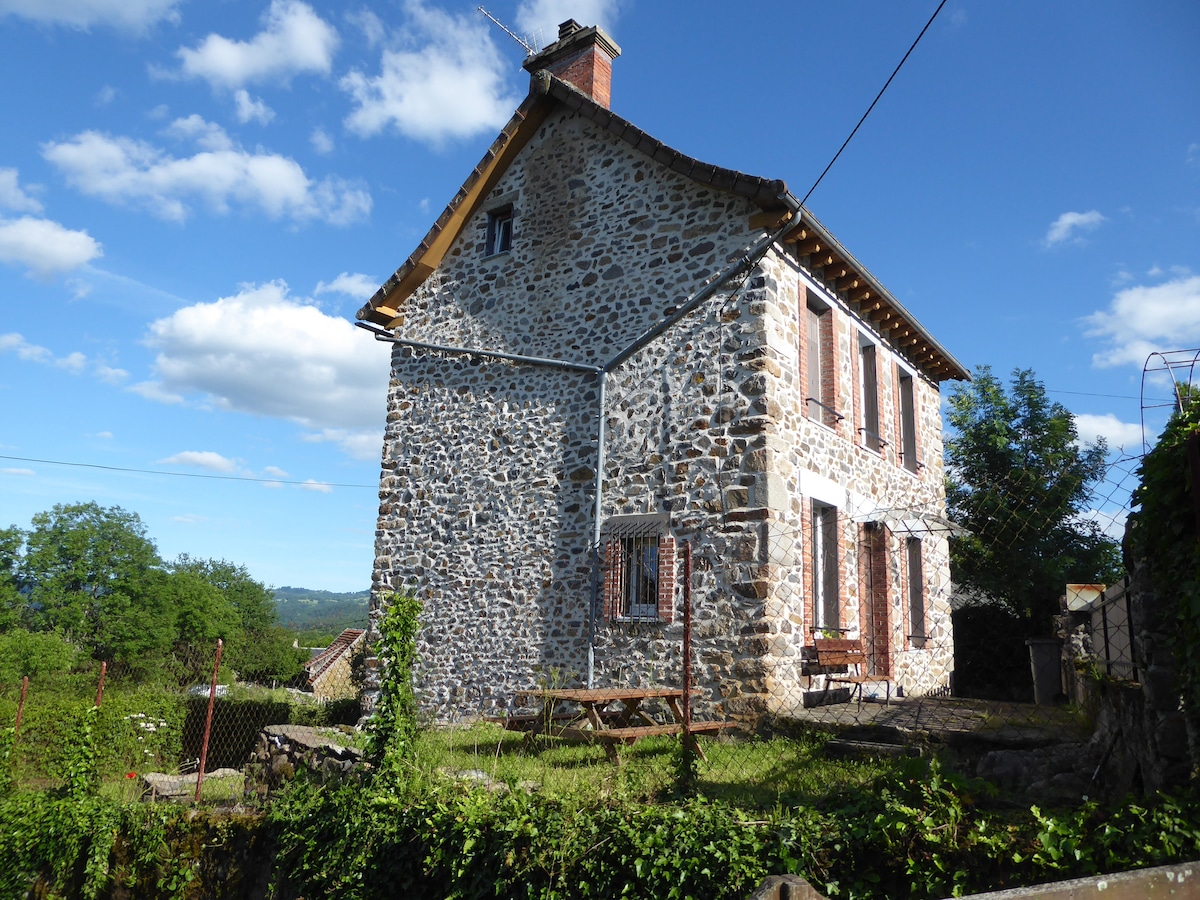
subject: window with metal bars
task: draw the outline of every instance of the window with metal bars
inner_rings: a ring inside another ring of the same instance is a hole
[[[607,522],[603,531],[604,591],[605,617],[610,620],[671,622],[674,616],[675,543],[669,532],[669,517],[664,515],[614,517]]]

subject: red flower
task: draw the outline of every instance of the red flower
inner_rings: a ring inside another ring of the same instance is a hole
[[[128,779],[132,779],[137,777],[136,773],[134,772],[128,772],[125,777]]]

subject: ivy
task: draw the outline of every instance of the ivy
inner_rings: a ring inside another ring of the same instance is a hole
[[[1194,498],[1200,490],[1200,485],[1194,484],[1188,461],[1188,443],[1200,441],[1200,396],[1184,391],[1180,406],[1172,416],[1156,445],[1143,459],[1139,469],[1140,483],[1132,498],[1141,510],[1131,518],[1130,534],[1136,553],[1147,563],[1154,588],[1159,595],[1176,597],[1177,622],[1164,623],[1163,631],[1174,633],[1174,650],[1181,672],[1185,705],[1194,717],[1200,710],[1200,535]]]
[[[418,729],[417,704],[413,688],[413,670],[416,659],[416,636],[419,628],[420,602],[409,593],[392,593],[385,601],[385,611],[378,624],[379,636],[378,651],[384,674],[376,707],[368,726],[367,757],[374,765],[385,770],[393,770],[412,755]]]

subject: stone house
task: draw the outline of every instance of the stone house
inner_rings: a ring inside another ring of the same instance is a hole
[[[611,66],[620,49],[601,29],[564,23],[558,41],[530,58],[531,92],[413,254],[358,313],[360,324],[393,344],[372,597],[373,617],[392,589],[414,589],[423,603],[417,685],[422,704],[442,719],[486,713],[509,706],[516,691],[544,684],[678,684],[684,598],[692,603],[695,678],[709,702],[736,716],[788,711],[825,685],[808,652],[815,634],[863,639],[874,675],[911,694],[945,688],[952,665],[939,384],[969,374],[791,194],[784,183],[702,163],[657,141],[609,109]],[[684,591],[684,543],[692,572]]]
[[[365,629],[347,628],[326,648],[311,658],[304,666],[308,686],[316,699],[322,701],[351,699],[358,693],[353,678],[352,665],[353,657],[364,640]]]

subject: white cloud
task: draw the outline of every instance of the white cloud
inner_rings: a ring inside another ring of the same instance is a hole
[[[241,89],[235,92],[236,114],[238,121],[244,124],[256,120],[259,124],[266,125],[274,118],[275,112],[259,98],[251,98],[247,90]]]
[[[315,127],[310,135],[310,144],[317,153],[324,155],[331,153],[335,147],[332,138],[322,127]]]
[[[1188,164],[1200,165],[1200,143],[1191,143],[1188,148],[1186,159]]]
[[[18,170],[14,168],[0,168],[0,208],[11,210],[16,212],[39,213],[43,210],[42,204],[20,187],[18,177]]]
[[[172,521],[184,524],[196,524],[208,521],[207,517],[197,514],[188,513],[172,517]]]
[[[204,150],[220,152],[234,149],[234,143],[222,126],[208,121],[196,113],[186,117],[176,119],[164,130],[165,134],[178,140],[192,142]]]
[[[334,428],[327,428],[318,433],[306,434],[302,440],[309,443],[333,443],[340,447],[347,455],[357,459],[368,460],[376,460],[380,457],[383,439],[381,426],[376,428],[353,431]]]
[[[1121,450],[1140,451],[1142,444],[1142,429],[1140,424],[1123,422],[1112,413],[1099,415],[1089,414],[1075,414],[1074,419],[1080,441],[1094,445],[1099,438],[1104,438],[1110,450]]]
[[[17,358],[27,362],[50,363],[55,359],[49,349],[27,342],[21,333],[0,334],[0,352],[10,352],[15,354]]]
[[[117,205],[127,203],[142,206],[161,218],[182,223],[189,215],[191,202],[201,201],[217,214],[227,214],[232,204],[260,210],[273,219],[287,218],[299,222],[318,220],[341,226],[368,217],[372,204],[369,192],[362,187],[333,175],[314,183],[293,159],[260,151],[252,153],[234,145],[222,129],[195,115],[172,123],[168,130],[173,136],[195,140],[202,149],[191,157],[176,158],[145,142],[87,130],[64,142],[43,145],[43,154],[79,191]]]
[[[171,396],[202,395],[218,408],[286,419],[308,427],[377,432],[381,427],[389,370],[389,354],[343,318],[328,316],[303,299],[290,297],[286,283],[278,281],[257,286],[247,285],[236,295],[186,307],[151,324],[147,343],[159,351],[154,364],[156,389]]]
[[[614,0],[522,0],[517,9],[516,22],[518,31],[532,38],[531,42],[539,49],[556,41],[560,24],[572,18],[585,27],[598,25],[611,32],[617,18],[620,4]]]
[[[1043,240],[1043,245],[1048,248],[1069,241],[1081,241],[1080,232],[1089,232],[1094,230],[1107,220],[1100,212],[1093,210],[1085,213],[1073,212],[1067,212],[1062,214],[1052,223]]]
[[[343,272],[329,283],[322,281],[317,284],[314,292],[317,296],[326,293],[340,293],[359,300],[367,300],[375,294],[380,285],[379,280],[371,276],[359,273],[352,273]]]
[[[386,35],[386,30],[382,21],[378,16],[368,8],[364,7],[359,11],[346,13],[345,18],[350,24],[360,30],[368,47],[373,48],[382,42]]]
[[[22,361],[48,365],[75,374],[82,374],[88,367],[88,359],[84,354],[76,351],[61,357],[57,356],[48,348],[28,342],[22,334],[14,333],[0,334],[0,353],[12,353]],[[118,370],[109,370],[103,366],[95,366],[95,374],[103,379],[105,372]]]
[[[102,107],[110,105],[115,98],[117,93],[115,88],[110,85],[104,85],[97,94],[94,101],[94,105],[98,107]]]
[[[121,30],[138,33],[161,21],[177,21],[179,17],[177,9],[180,0],[0,0],[0,16],[10,14],[43,24],[65,26],[85,31],[94,26],[108,26]]]
[[[91,364],[92,374],[103,382],[114,383],[126,377],[128,373],[118,368],[110,368],[100,362],[89,363],[88,358],[77,350],[64,356],[56,356],[50,349],[25,340],[24,336],[12,331],[5,335],[0,335],[0,353],[11,353],[23,362],[36,362],[44,366],[52,366],[73,374],[83,374]]]
[[[95,437],[103,439],[112,439],[115,435],[110,431],[103,431],[96,434]]]
[[[184,403],[185,398],[181,395],[167,390],[160,381],[143,381],[130,386],[129,391],[149,400],[170,405],[179,405]]]
[[[325,493],[332,493],[333,489],[331,485],[309,479],[300,485],[300,489],[314,492]]]
[[[130,373],[126,372],[123,368],[115,368],[101,364],[101,362],[97,362],[96,367],[96,378],[107,384],[119,384],[129,377]]]
[[[355,107],[345,121],[347,128],[366,138],[390,129],[417,140],[436,143],[498,129],[507,120],[518,101],[507,84],[510,66],[494,43],[483,19],[477,16],[454,16],[412,0],[406,6],[409,23],[397,45],[383,51],[378,75],[368,76],[356,68],[341,79],[340,86],[353,97]]]
[[[266,466],[263,470],[263,474],[275,478],[286,478],[290,475],[287,471],[275,466]]]
[[[232,473],[238,471],[238,465],[236,461],[223,456],[213,451],[183,451],[158,461],[162,465],[182,465],[199,468],[218,473]]]
[[[195,49],[179,48],[182,75],[206,79],[212,86],[233,89],[247,84],[266,82],[286,83],[293,75],[304,73],[329,74],[339,41],[337,31],[317,15],[310,6],[297,0],[273,0],[263,19],[263,29],[249,41],[237,41],[211,33]]]
[[[1182,275],[1160,285],[1128,287],[1116,293],[1107,310],[1099,311],[1085,318],[1087,335],[1107,341],[1107,349],[1093,355],[1093,364],[1100,367],[1108,367],[1124,364],[1142,366],[1150,353],[1200,346],[1200,276]]]
[[[54,221],[26,216],[14,220],[0,219],[0,262],[24,267],[37,277],[46,278],[78,267],[102,255],[102,246],[85,231],[70,230]]]
[[[72,352],[65,357],[54,360],[54,365],[59,368],[72,372],[74,374],[80,374],[86,367],[87,363],[87,359],[85,355],[79,352]]]
[[[19,476],[34,476],[37,474],[34,470],[26,468],[2,468],[0,472],[6,475]]]

